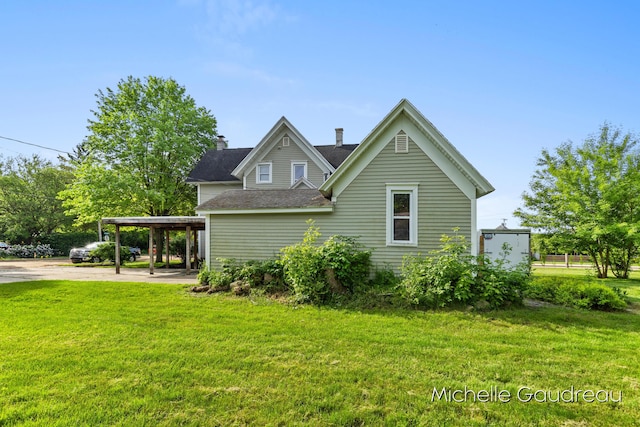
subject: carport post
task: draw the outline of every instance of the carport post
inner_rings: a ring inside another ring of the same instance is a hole
[[[198,229],[194,230],[194,265],[197,270],[198,267],[198,254],[199,256],[198,249],[198,230],[196,230]]]
[[[190,274],[191,266],[191,255],[190,251],[191,239],[191,227],[187,225],[186,228],[186,246],[185,250],[186,266],[186,275]]]
[[[154,229],[153,225],[150,225],[149,236],[149,250],[148,248],[150,262],[149,267],[150,276],[154,274],[154,252],[153,254],[154,241],[153,237],[154,233]]]
[[[166,228],[165,233],[165,247],[166,263],[165,268],[168,269],[170,268],[170,230]]]
[[[115,258],[116,274],[120,274],[120,259],[121,261],[120,254],[120,229],[119,225],[116,224],[115,249]]]

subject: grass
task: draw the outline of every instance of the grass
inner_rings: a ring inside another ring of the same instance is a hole
[[[42,281],[0,284],[0,425],[337,425],[541,425],[637,425],[640,414],[640,316],[629,313],[604,313],[552,307],[514,309],[484,313],[458,311],[352,310],[283,305],[264,299],[235,298],[227,295],[191,296],[184,286],[134,283]],[[516,397],[519,387],[554,393],[570,388],[623,392],[623,403],[552,403],[520,402]],[[454,402],[432,401],[433,389],[457,389],[508,390],[513,398],[507,403]]]

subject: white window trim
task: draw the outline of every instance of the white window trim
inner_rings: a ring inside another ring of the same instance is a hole
[[[418,184],[410,184],[386,184],[386,197],[387,221],[386,234],[387,246],[418,246]],[[400,241],[394,240],[394,222],[393,199],[393,195],[398,193],[410,195],[409,237],[409,241]]]
[[[272,162],[261,162],[256,165],[255,171],[256,175],[256,184],[271,184],[272,182],[272,177],[273,169]],[[268,181],[261,181],[260,178],[260,166],[264,166],[266,165],[270,166],[269,167],[269,176]]]
[[[304,168],[304,172],[303,177],[308,180],[308,165],[307,167],[308,162],[306,161],[292,161],[291,164],[291,185],[293,185],[296,183],[295,174],[295,167],[298,166],[302,165]]]

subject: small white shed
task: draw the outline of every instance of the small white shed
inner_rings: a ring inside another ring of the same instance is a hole
[[[528,262],[530,258],[530,241],[531,229],[509,229],[503,224],[495,229],[481,229],[479,239],[479,252],[485,255],[492,260],[505,259],[512,267],[524,261]],[[504,246],[508,246],[510,252],[504,256]]]

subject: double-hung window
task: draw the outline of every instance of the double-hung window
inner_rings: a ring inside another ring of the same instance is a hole
[[[386,193],[387,213],[387,245],[391,246],[396,245],[404,245],[413,246],[417,245],[418,229],[418,219],[417,215],[418,209],[418,184],[388,184]]]
[[[264,163],[259,163],[256,167],[256,184],[267,184],[272,182],[272,165],[269,161]]]

